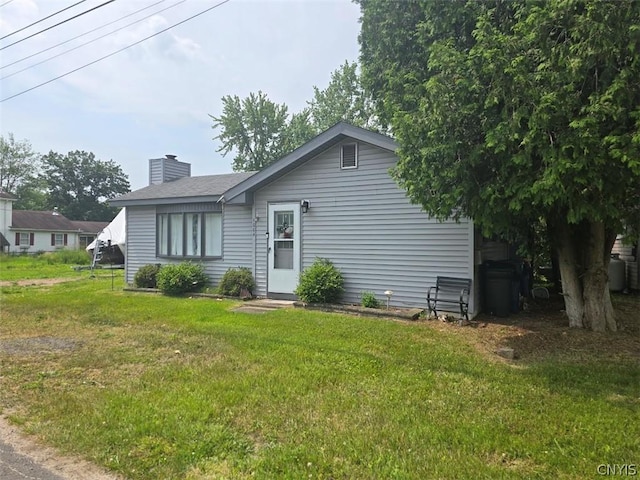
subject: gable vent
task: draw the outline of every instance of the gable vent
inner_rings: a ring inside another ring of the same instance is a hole
[[[341,146],[341,169],[350,169],[357,168],[358,159],[357,158],[357,144],[346,144]]]

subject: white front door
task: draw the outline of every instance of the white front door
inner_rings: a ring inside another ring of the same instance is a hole
[[[300,271],[300,206],[296,203],[288,204],[270,204],[268,210],[269,233],[268,258],[268,293],[276,293],[293,294],[298,282]]]

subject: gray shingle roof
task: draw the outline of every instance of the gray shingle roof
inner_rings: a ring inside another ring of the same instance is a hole
[[[87,221],[72,221],[72,223],[76,229],[83,233],[94,234],[98,234],[109,225],[109,222]]]
[[[71,220],[60,214],[52,211],[39,211],[17,210],[13,210],[12,215],[12,220],[11,229],[18,229],[39,230],[54,231],[77,231],[78,229]]]
[[[187,200],[194,201],[217,201],[224,192],[250,177],[257,172],[242,172],[226,174],[186,177],[155,185],[151,185],[110,200],[110,205],[118,206],[169,203],[174,203],[178,200],[183,201]]]
[[[13,200],[17,200],[17,197],[14,195],[7,192],[1,188],[0,189],[0,198]]]

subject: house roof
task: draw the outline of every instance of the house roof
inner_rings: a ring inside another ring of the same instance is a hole
[[[394,152],[399,145],[390,137],[342,122],[340,122],[317,136],[288,155],[270,165],[244,181],[224,192],[224,201],[229,202],[236,199],[236,203],[243,203],[247,201],[247,195],[264,186],[291,171],[330,147],[346,139],[350,138]]]
[[[74,226],[78,230],[83,233],[96,234],[100,233],[101,231],[109,225],[109,222],[85,221],[71,221]]]
[[[12,223],[10,228],[14,230],[19,229],[55,231],[66,231],[71,232],[78,231],[78,227],[75,226],[73,222],[57,212],[50,211],[13,210],[12,215]]]
[[[242,172],[225,174],[190,177],[185,177],[167,182],[148,186],[113,199],[109,201],[110,205],[117,206],[172,204],[179,200],[182,204],[186,201],[192,202],[211,201],[217,202],[224,192],[255,174],[257,172]]]
[[[0,189],[0,198],[2,199],[13,200],[17,200],[17,198],[16,196],[5,191],[1,188]]]

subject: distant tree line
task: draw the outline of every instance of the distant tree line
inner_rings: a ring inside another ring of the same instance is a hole
[[[19,197],[12,207],[17,210],[52,210],[56,207],[60,213],[72,220],[111,221],[119,210],[108,205],[107,199],[129,192],[130,186],[128,178],[119,165],[112,160],[104,161],[96,159],[94,153],[77,150],[69,152],[65,155],[51,151],[45,155],[36,154],[28,140],[17,141],[11,132],[5,137],[0,135],[0,189]]]

